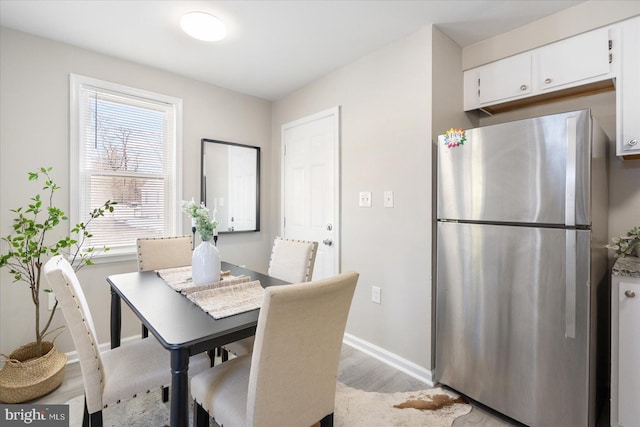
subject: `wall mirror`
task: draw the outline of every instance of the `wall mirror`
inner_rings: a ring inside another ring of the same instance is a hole
[[[251,232],[260,230],[260,217],[259,213],[260,201],[260,148],[236,143],[207,139],[201,139],[201,200],[215,216],[218,223],[218,233]]]

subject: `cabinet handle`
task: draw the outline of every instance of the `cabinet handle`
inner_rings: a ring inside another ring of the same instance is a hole
[[[629,140],[627,144],[630,146],[634,146],[637,145],[638,141],[639,140],[634,139],[630,139],[632,140]]]
[[[626,297],[630,298],[634,298],[635,296],[635,292],[634,292],[630,290],[626,290],[628,291],[624,291],[626,292],[624,293]]]
[[[527,85],[524,85],[524,84],[520,86],[520,90],[523,91],[527,90]]]
[[[544,81],[545,84],[550,84],[552,80],[551,78],[546,78]]]

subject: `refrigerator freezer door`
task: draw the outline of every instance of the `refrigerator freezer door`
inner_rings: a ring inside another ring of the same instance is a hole
[[[589,282],[589,231],[530,227],[438,222],[438,235],[436,333],[436,371],[439,381],[504,414],[530,426],[590,426],[594,397],[590,389],[589,322],[590,287]]]
[[[449,148],[440,140],[438,146],[438,207],[437,214],[439,219],[491,222],[553,224],[558,225],[590,225],[589,198],[592,124],[589,109],[573,112],[546,116],[467,130],[465,144]]]

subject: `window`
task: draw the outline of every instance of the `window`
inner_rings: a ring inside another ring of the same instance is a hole
[[[135,238],[171,236],[181,232],[178,201],[180,197],[180,173],[178,169],[181,143],[182,100],[111,83],[72,74],[70,78],[71,102],[71,180],[70,195],[71,199],[70,220],[71,225],[89,220],[89,212],[109,200],[117,202],[112,212],[91,222],[89,230],[93,237],[85,243],[85,247],[110,247],[109,255],[135,254]]]

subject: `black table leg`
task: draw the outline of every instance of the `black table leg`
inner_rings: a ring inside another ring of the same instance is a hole
[[[171,398],[170,427],[187,427],[189,419],[188,414],[188,374],[189,354],[186,349],[173,349],[171,352],[171,369],[172,379],[170,391],[171,393]]]
[[[110,321],[111,323],[110,327],[111,339],[111,347],[112,349],[120,346],[121,342],[121,299],[119,295],[111,287],[111,317]]]

